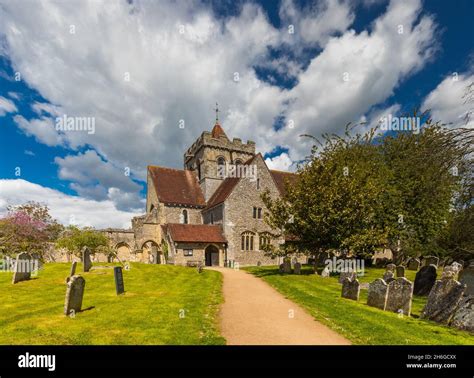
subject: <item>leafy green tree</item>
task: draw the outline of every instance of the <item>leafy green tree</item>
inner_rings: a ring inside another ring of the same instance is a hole
[[[66,249],[72,253],[79,255],[83,247],[88,247],[92,253],[99,252],[103,252],[107,254],[111,253],[109,246],[109,240],[103,233],[88,227],[82,229],[76,226],[72,225],[67,227],[63,233],[58,239],[56,243],[56,247]]]

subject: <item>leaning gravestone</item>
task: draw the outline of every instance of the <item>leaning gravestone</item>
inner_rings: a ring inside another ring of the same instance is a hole
[[[451,325],[459,329],[468,331],[474,333],[474,294],[469,296],[464,296],[461,300],[456,310],[452,319]]]
[[[459,281],[467,286],[465,291],[465,295],[474,295],[474,263],[471,263],[468,267],[462,270],[459,274]]]
[[[82,253],[83,267],[84,272],[89,272],[92,266],[91,256],[91,252],[89,248],[85,247],[82,249]]]
[[[70,273],[68,277],[66,279],[66,283],[68,283],[71,277],[75,275],[77,264],[77,263],[78,262],[74,261],[71,266]]]
[[[358,280],[356,279],[352,280],[346,277],[343,281],[342,284],[342,290],[341,297],[357,301],[359,300],[360,289],[360,285]]]
[[[388,286],[386,282],[382,279],[378,278],[370,283],[369,286],[368,292],[367,305],[378,308],[384,310],[386,305]]]
[[[426,266],[431,265],[435,265],[437,267],[439,263],[439,258],[435,256],[426,256],[423,260],[423,265]]]
[[[430,292],[436,280],[437,274],[435,265],[428,265],[422,267],[416,274],[414,284],[414,294],[420,296],[427,296]]]
[[[14,266],[14,272],[12,280],[12,285],[22,281],[29,280],[31,277],[31,257],[27,252],[22,252],[17,255],[16,260]]]
[[[321,273],[321,277],[325,278],[330,277],[330,271],[329,267],[325,267]]]
[[[388,270],[384,273],[383,278],[383,279],[387,284],[389,283],[395,279],[394,276],[394,272],[390,270]]]
[[[301,264],[298,262],[297,261],[294,265],[294,274],[300,275],[301,273]]]
[[[120,267],[114,267],[114,274],[116,290],[117,295],[119,295],[125,292],[124,287],[124,283],[123,279],[122,268]]]
[[[447,324],[451,319],[463,295],[466,286],[451,278],[445,278],[436,281],[430,293],[426,304],[421,313],[421,318],[423,318],[438,322]]]
[[[283,272],[289,274],[291,274],[292,269],[291,268],[291,260],[289,259],[285,259],[283,263]]]
[[[417,271],[419,268],[420,264],[420,260],[416,258],[413,258],[409,260],[408,267],[407,265],[408,270],[412,270]]]
[[[404,277],[401,277],[389,283],[388,286],[387,299],[385,309],[387,311],[391,311],[401,313],[404,315],[409,316],[411,312],[412,299],[413,295],[413,283]]]
[[[84,278],[79,275],[72,276],[67,284],[67,288],[65,300],[64,313],[66,315],[72,315],[81,310],[85,286],[85,282]]]

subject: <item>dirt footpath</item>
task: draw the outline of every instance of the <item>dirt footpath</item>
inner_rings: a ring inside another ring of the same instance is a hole
[[[223,288],[224,302],[221,308],[220,317],[221,333],[226,339],[228,345],[346,345],[351,344],[348,340],[326,326],[318,322],[298,305],[286,298],[261,279],[241,270],[214,267],[209,269],[220,271],[223,275]]]

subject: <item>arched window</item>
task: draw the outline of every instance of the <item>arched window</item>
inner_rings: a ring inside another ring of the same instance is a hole
[[[239,165],[243,164],[242,160],[238,159],[235,159],[234,162],[235,165]]]
[[[225,158],[221,156],[222,157],[218,157],[217,162],[218,166],[223,165],[227,164],[226,163],[225,160]]]
[[[181,216],[181,223],[186,224],[188,224],[188,214],[187,210],[183,210]]]
[[[222,157],[218,157],[217,162],[217,176],[223,178],[225,178],[226,173],[225,171],[226,163],[225,158],[221,156]]]
[[[261,250],[265,247],[269,245],[271,241],[271,235],[268,233],[260,233],[259,236],[259,249]]]
[[[249,251],[254,250],[254,233],[247,231],[241,234],[241,250]]]

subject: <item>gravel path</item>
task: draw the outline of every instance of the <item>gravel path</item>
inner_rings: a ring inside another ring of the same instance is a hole
[[[223,274],[223,286],[224,302],[220,310],[221,333],[226,339],[228,345],[344,345],[351,344],[348,340],[326,326],[318,322],[298,305],[286,298],[261,279],[241,270],[212,267],[211,269],[219,271]]]

